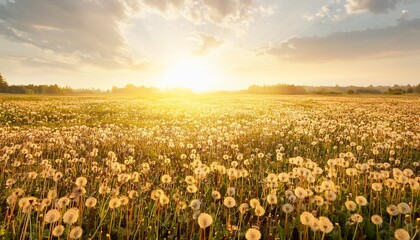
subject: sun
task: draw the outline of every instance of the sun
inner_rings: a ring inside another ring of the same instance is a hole
[[[214,88],[215,75],[208,63],[204,62],[203,60],[191,58],[192,59],[183,59],[178,61],[171,67],[166,71],[163,77],[162,82],[162,87],[171,89],[172,88],[188,88],[194,91],[208,91]]]

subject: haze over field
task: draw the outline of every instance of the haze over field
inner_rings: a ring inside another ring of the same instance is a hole
[[[291,83],[299,85],[376,85],[415,84],[419,83],[418,66],[420,59],[420,1],[414,0],[202,0],[103,0],[99,1],[35,0],[0,0],[0,71],[10,84],[56,84],[78,88],[93,88],[109,89],[114,85],[121,87],[129,83],[163,88],[186,87],[196,90],[220,90],[243,89],[253,84],[264,84]]]

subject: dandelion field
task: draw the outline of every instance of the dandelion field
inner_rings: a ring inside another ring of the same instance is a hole
[[[205,95],[185,98],[149,98],[96,96],[76,97],[48,97],[4,96],[0,98],[0,239],[292,239],[420,239],[420,97],[326,96],[253,96],[249,95],[215,96]]]

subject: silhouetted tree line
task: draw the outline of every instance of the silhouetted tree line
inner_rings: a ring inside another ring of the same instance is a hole
[[[260,86],[256,85],[252,85],[248,88],[248,92],[250,93],[261,94],[282,94],[289,95],[306,94],[307,92],[304,87],[300,86],[291,85],[283,84],[278,84],[276,85],[266,85]]]
[[[101,91],[96,89],[73,89],[69,87],[61,87],[56,84],[50,85],[36,85],[32,84],[26,85],[9,85],[4,77],[0,73],[0,93],[26,94],[49,94],[53,95],[68,94],[84,94],[101,93]]]
[[[332,94],[397,94],[416,93],[420,93],[420,84],[415,86],[407,85],[395,85],[391,87],[389,86],[375,86],[371,85],[366,87],[354,86],[299,86],[284,84],[278,84],[276,85],[265,85],[261,86],[255,85],[250,86],[246,92],[248,93],[261,94],[282,94],[286,95],[301,94],[319,94],[323,95]]]

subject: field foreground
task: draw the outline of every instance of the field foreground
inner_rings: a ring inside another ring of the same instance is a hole
[[[186,98],[145,99],[132,97],[0,97],[0,239],[249,239],[418,239],[420,234],[420,123],[420,97],[333,97],[295,96],[245,96],[202,96]]]

